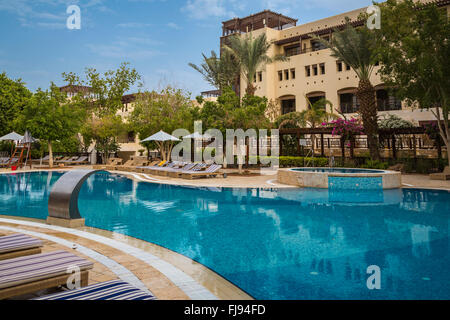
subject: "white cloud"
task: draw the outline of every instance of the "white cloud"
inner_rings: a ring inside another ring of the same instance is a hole
[[[94,53],[102,57],[109,58],[134,59],[146,59],[154,57],[162,54],[159,50],[155,50],[152,46],[156,46],[162,43],[148,38],[142,37],[120,37],[116,39],[116,40],[109,44],[87,44],[86,46]]]
[[[227,1],[223,0],[187,0],[186,5],[182,9],[182,11],[187,13],[189,17],[200,20],[207,19],[213,17],[218,17],[223,18],[232,15],[232,12],[226,7]]]
[[[170,22],[167,24],[167,27],[177,30],[181,29],[180,26],[179,27],[176,23]]]
[[[60,28],[65,20],[67,19],[66,9],[68,5],[73,4],[79,5],[83,12],[83,9],[94,8],[101,12],[111,13],[112,11],[104,4],[106,0],[84,0],[83,2],[80,0],[0,0],[0,11],[6,11],[16,16],[21,26],[28,27]]]
[[[129,23],[121,23],[117,25],[118,27],[123,28],[143,28],[152,26],[151,24],[143,23],[131,22],[127,22]]]

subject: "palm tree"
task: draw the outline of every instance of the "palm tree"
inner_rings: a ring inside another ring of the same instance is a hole
[[[307,110],[302,111],[301,113],[306,122],[308,126],[312,128],[316,128],[318,124],[320,124],[333,118],[338,117],[334,113],[330,113],[326,111],[326,106],[330,106],[331,111],[333,106],[329,100],[322,98],[313,103],[307,98],[308,106]]]
[[[360,107],[359,112],[362,118],[365,133],[367,136],[371,158],[374,159],[379,159],[379,153],[377,135],[378,131],[376,99],[374,88],[370,81],[371,75],[375,66],[376,59],[374,51],[371,49],[375,39],[370,31],[364,28],[357,29],[348,24],[345,29],[341,31],[335,30],[334,34],[331,42],[314,36],[312,36],[332,50],[331,56],[343,61],[353,69],[359,78],[359,84],[357,90],[357,97],[360,103]]]
[[[192,63],[188,65],[203,75],[204,79],[214,87],[219,90],[221,90],[226,87],[231,87],[234,85],[239,74],[239,67],[236,63],[232,58],[230,54],[223,52],[219,58],[215,51],[211,51],[211,56],[209,57],[202,53],[203,59],[203,63],[199,66]]]
[[[302,111],[301,114],[306,124],[311,128],[316,128],[320,124],[324,122],[337,117],[334,113],[327,112],[327,106],[330,106],[330,110],[332,110],[333,106],[329,100],[322,98],[313,103],[306,97],[305,97],[308,103],[308,107],[307,110]],[[315,141],[315,135],[311,134],[312,147],[314,151]]]
[[[255,78],[258,68],[265,64],[271,63],[275,61],[284,61],[288,59],[282,55],[277,55],[273,57],[268,56],[268,52],[272,44],[268,42],[265,33],[255,38],[253,38],[251,33],[243,37],[236,34],[228,39],[229,43],[228,45],[223,45],[224,51],[230,53],[231,55],[236,61],[240,67],[241,72],[247,80],[247,86],[246,93],[250,96],[254,96],[256,89],[253,83],[254,78]]]

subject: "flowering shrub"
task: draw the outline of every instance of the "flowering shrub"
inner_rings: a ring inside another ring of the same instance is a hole
[[[338,119],[327,122],[322,123],[322,126],[329,127],[333,128],[332,133],[333,136],[338,135],[342,137],[347,140],[354,135],[364,135],[364,129],[359,120],[360,119],[352,118],[350,120],[346,120],[338,117]]]

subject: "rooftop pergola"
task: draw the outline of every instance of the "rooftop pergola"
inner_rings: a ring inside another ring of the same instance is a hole
[[[223,22],[223,36],[226,36],[237,33],[245,33],[267,27],[282,30],[284,26],[288,25],[292,26],[296,26],[297,20],[269,10],[267,10],[242,18],[236,18]]]

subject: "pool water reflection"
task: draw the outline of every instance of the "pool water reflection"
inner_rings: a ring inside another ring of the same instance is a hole
[[[378,191],[335,191],[323,189],[246,189],[192,188],[136,182],[121,176],[104,173],[98,173],[88,179],[80,192],[79,209],[88,226],[114,231],[158,244],[194,259],[215,271],[257,299],[450,299],[450,277],[447,271],[450,260],[449,222],[450,193],[445,191],[405,189]],[[12,176],[0,175],[0,214],[19,215],[45,219],[47,214],[48,190],[59,174],[34,173]],[[372,264],[381,268],[381,290],[369,290],[366,285],[367,269]]]

